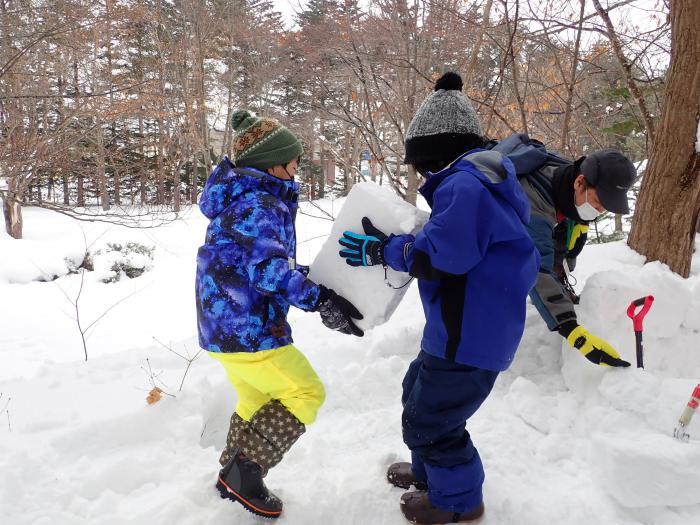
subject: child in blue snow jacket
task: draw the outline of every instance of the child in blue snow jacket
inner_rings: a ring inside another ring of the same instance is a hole
[[[390,483],[407,489],[412,485],[420,490],[402,495],[401,509],[407,520],[423,524],[473,521],[483,514],[482,486],[485,478],[482,463],[465,425],[490,393],[499,372],[509,368],[523,333],[527,295],[536,280],[540,258],[526,229],[530,213],[528,201],[516,177],[511,162],[498,152],[480,150],[483,143],[479,121],[467,97],[463,95],[461,77],[449,72],[436,82],[435,91],[424,101],[406,131],[406,161],[427,179],[420,191],[433,211],[427,225],[415,235],[389,235],[377,230],[366,217],[363,221],[364,233],[344,232],[340,254],[352,266],[387,265],[416,277],[426,319],[420,353],[410,365],[403,382],[403,437],[412,454],[412,462],[391,464],[387,474]]]
[[[277,464],[314,419],[325,397],[322,383],[302,353],[293,344],[291,329],[286,319],[290,305],[306,311],[319,311],[324,325],[347,334],[364,335],[352,320],[363,318],[353,305],[333,291],[307,279],[307,268],[296,267],[296,240],[294,222],[297,209],[298,185],[294,178],[302,148],[298,139],[276,120],[256,117],[245,109],[233,114],[232,125],[236,132],[233,148],[236,166],[225,156],[208,179],[200,200],[200,209],[210,221],[204,243],[197,254],[196,300],[200,346],[222,363],[238,396],[238,403],[231,420],[226,446],[220,458],[221,466],[217,486],[222,496],[240,503],[251,512],[269,518],[276,518],[282,513],[282,502],[266,489],[263,479],[269,469]]]

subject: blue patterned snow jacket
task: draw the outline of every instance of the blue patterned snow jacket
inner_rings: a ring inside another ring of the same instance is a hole
[[[210,219],[204,245],[200,247],[197,255],[196,298],[200,346],[209,352],[253,352],[281,347],[292,343],[291,329],[286,319],[290,304],[306,311],[313,310],[318,301],[320,288],[297,270],[295,265],[296,243],[294,223],[297,209],[298,183],[278,179],[254,168],[236,168],[225,156],[208,178],[199,203],[202,213]]]

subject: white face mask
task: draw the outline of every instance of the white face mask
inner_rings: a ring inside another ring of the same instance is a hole
[[[588,202],[587,197],[587,191],[586,189],[585,194],[586,201],[581,205],[576,205],[577,212],[580,218],[585,221],[591,221],[596,219],[600,213]]]

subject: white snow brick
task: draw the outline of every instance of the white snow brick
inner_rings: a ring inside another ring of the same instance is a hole
[[[626,336],[633,335],[632,321],[627,317],[626,311],[631,301],[651,294],[656,298],[652,307],[644,320],[644,333],[661,338],[677,336],[691,302],[691,294],[684,279],[669,272],[667,267],[657,262],[645,264],[642,268],[623,271],[610,271],[600,272],[589,278],[583,291],[581,304],[577,311],[582,324],[593,333],[609,340],[615,346],[623,341],[611,341],[622,334]],[[600,328],[604,326],[615,327],[614,333],[603,334]]]
[[[346,201],[334,222],[330,235],[310,267],[309,278],[332,289],[353,303],[365,318],[356,324],[364,330],[383,324],[390,318],[407,290],[408,286],[398,289],[391,288],[384,283],[384,270],[382,266],[364,267],[350,267],[338,253],[342,248],[338,241],[346,230],[364,234],[361,221],[366,215],[376,227],[388,235],[392,233],[396,234],[417,233],[428,220],[428,214],[405,202],[389,189],[368,182],[355,185],[349,194]],[[387,272],[388,280],[394,287],[400,287],[409,281],[410,277],[407,273],[397,272],[389,268]]]
[[[700,283],[697,283],[693,289],[692,294],[692,301],[687,311],[683,322],[683,326],[695,331],[700,332]]]
[[[591,454],[592,461],[596,463],[595,471],[602,486],[624,507],[637,508],[653,506],[673,506],[694,505],[700,503],[700,468],[700,442],[691,439],[689,443],[680,442],[669,435],[657,434],[600,434],[593,435]]]

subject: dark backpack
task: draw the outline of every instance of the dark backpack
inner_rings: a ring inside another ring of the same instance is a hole
[[[531,139],[528,135],[524,134],[514,134],[501,141],[490,140],[485,146],[485,149],[489,149],[500,152],[511,160],[515,167],[517,176],[522,177],[527,176],[539,170],[545,166],[552,166],[556,167],[560,166],[573,164],[573,162],[552,151],[548,151],[543,143],[535,139]]]

